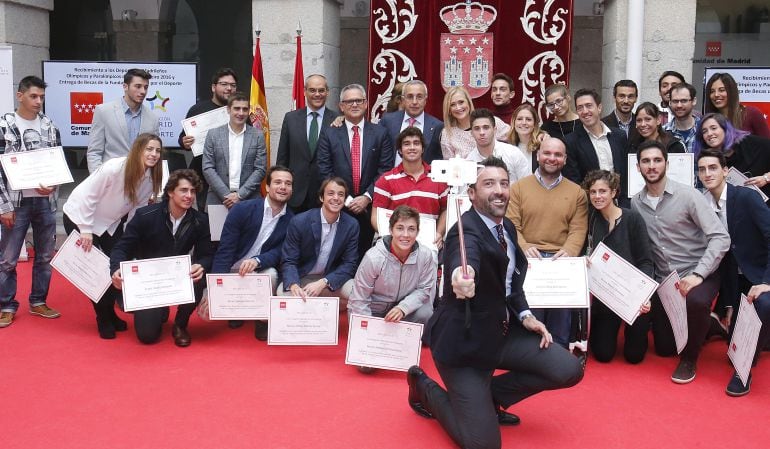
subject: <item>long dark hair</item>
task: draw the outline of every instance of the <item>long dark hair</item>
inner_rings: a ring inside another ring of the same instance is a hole
[[[705,103],[705,113],[721,113],[711,101],[710,96],[712,85],[718,80],[722,81],[727,93],[727,110],[725,116],[732,124],[736,129],[742,129],[743,114],[744,106],[740,104],[739,91],[737,84],[732,76],[728,73],[716,73],[709,78],[704,91]]]

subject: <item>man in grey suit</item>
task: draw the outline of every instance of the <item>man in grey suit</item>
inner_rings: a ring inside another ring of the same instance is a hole
[[[125,73],[123,86],[124,94],[120,99],[99,105],[95,108],[86,155],[89,173],[94,173],[106,160],[127,155],[132,143],[140,133],[146,133],[159,134],[159,120],[155,113],[147,106],[143,102],[147,94],[151,74],[142,69],[132,68]]]
[[[230,118],[229,123],[208,132],[204,146],[202,165],[204,175],[210,187],[207,197],[206,205],[223,204],[229,209],[241,200],[252,199],[260,196],[260,184],[266,172],[266,145],[262,132],[245,124],[249,116],[249,98],[244,92],[236,92],[229,97],[227,107]]]
[[[325,106],[329,91],[326,79],[323,75],[315,74],[306,78],[304,88],[307,107],[286,113],[282,123],[276,164],[290,168],[293,172],[295,181],[294,190],[288,205],[296,214],[318,206],[318,192],[321,183],[316,160],[316,148],[320,132],[328,127],[339,113]]]
[[[370,219],[372,201],[374,189],[374,184],[381,174],[394,167],[394,153],[392,143],[385,128],[365,120],[367,108],[366,91],[361,85],[352,84],[342,88],[340,96],[340,107],[345,119],[342,127],[329,127],[322,132],[318,140],[317,156],[319,172],[323,179],[337,176],[342,178],[349,187],[349,195],[345,203],[346,211],[356,218],[360,227],[358,248],[360,261],[367,250],[371,247],[374,234]]]
[[[396,141],[401,131],[410,126],[416,127],[422,131],[426,146],[423,155],[423,160],[429,164],[436,159],[443,159],[439,141],[443,126],[443,122],[425,112],[428,95],[427,87],[423,81],[417,80],[410,80],[404,84],[402,94],[404,110],[388,113],[383,116],[379,123],[387,129],[392,143]],[[401,159],[396,153],[395,160],[395,165],[401,163]]]

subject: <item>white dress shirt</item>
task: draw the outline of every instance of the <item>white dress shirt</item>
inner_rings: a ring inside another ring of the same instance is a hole
[[[287,208],[285,204],[279,213],[274,216],[271,206],[269,197],[264,199],[264,208],[262,221],[258,235],[252,247],[247,254],[249,258],[252,258],[256,259],[258,263],[261,263],[258,257],[265,242],[269,239],[276,227],[278,222],[283,215],[285,215]]]
[[[245,128],[245,124],[241,132],[235,132],[228,123],[229,139],[229,187],[232,192],[234,192],[238,190],[240,186],[240,180],[242,165],[242,156]]]
[[[598,122],[602,127],[602,131],[600,135],[595,135],[587,129],[585,129],[590,139],[598,158],[600,170],[614,171],[614,165],[612,155],[612,150],[607,136],[611,131],[607,125],[602,122]]]
[[[318,258],[316,263],[309,274],[314,275],[321,275],[325,274],[325,270],[331,251],[336,233],[338,222],[339,224],[341,213],[333,223],[327,222],[322,209],[318,210],[321,215],[321,224],[322,228],[321,241]],[[308,232],[312,232],[309,229]]]

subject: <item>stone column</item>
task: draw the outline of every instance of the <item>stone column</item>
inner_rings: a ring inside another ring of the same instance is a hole
[[[275,160],[283,116],[290,110],[292,101],[291,95],[296,51],[296,30],[298,21],[302,22],[302,48],[304,73],[305,77],[317,73],[326,76],[331,90],[328,102],[329,106],[337,109],[339,90],[340,48],[340,0],[297,0],[289,2],[282,0],[252,0],[252,29],[258,24],[261,30],[260,43],[263,71],[270,123],[272,164]]]
[[[49,59],[50,26],[49,21],[49,13],[53,10],[54,4],[53,0],[15,0],[13,1],[0,1],[0,45],[10,45],[13,49],[13,78],[16,82],[25,76],[30,75],[42,76],[42,68],[41,61]]]
[[[687,77],[692,73],[692,59],[694,52],[695,25],[697,0],[679,0],[675,2],[668,0],[645,0],[644,18],[635,18],[644,21],[644,47],[642,53],[642,84],[640,88],[640,101],[659,102],[658,79],[661,73],[667,70],[675,70]],[[628,11],[628,0],[609,0],[605,3],[603,52],[602,97],[612,99],[612,87],[616,81],[625,78]]]

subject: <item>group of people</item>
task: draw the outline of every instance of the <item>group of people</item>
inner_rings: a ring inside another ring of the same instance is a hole
[[[770,131],[758,110],[740,104],[736,84],[729,74],[715,74],[707,84],[705,116],[695,111],[697,90],[675,71],[660,76],[660,101],[637,104],[638,90],[634,81],[620,80],[613,88],[614,110],[604,116],[601,96],[592,89],[569,90],[559,83],[545,90],[546,122],[530,104],[513,105],[514,82],[507,74],[495,74],[490,87],[493,109],[476,108],[464,87],[452,87],[444,95],[442,120],[426,113],[428,86],[418,79],[402,83],[399,103],[376,124],[366,119],[368,104],[364,87],[353,83],[340,89],[339,112],[326,106],[330,89],[323,75],[310,75],[305,82],[306,107],[285,114],[274,166],[267,162],[264,131],[251,125],[248,96],[238,91],[236,72],[223,67],[211,77],[211,97],[189,108],[188,117],[225,106],[230,122],[207,133],[202,154],[193,158],[189,169],[174,170],[161,186],[163,150],[156,116],[143,103],[152,76],[140,68],[125,73],[122,98],[96,107],[87,153],[89,176],[72,191],[62,209],[66,232],[79,231],[82,250],[100,249],[109,257],[112,286],[94,306],[99,337],[110,340],[129,327],[116,311],[122,286],[121,261],[191,254],[196,303],[179,306],[172,327],[173,342],[182,347],[192,343],[187,321],[204,294],[206,273],[269,274],[274,294],[304,297],[337,296],[347,312],[426,324],[424,337],[446,387],[441,387],[416,366],[408,371],[409,404],[419,415],[437,419],[461,447],[500,447],[498,424],[518,424],[519,418],[504,409],[540,391],[573,386],[583,377],[584,364],[568,350],[583,319],[572,309],[530,309],[523,290],[528,258],[586,257],[602,242],[658,282],[676,270],[687,306],[688,342],[670,379],[679,384],[694,380],[698,357],[712,325],[732,329],[741,292],[746,294],[765,323],[770,317],[770,213],[757,192],[726,184],[728,168],[734,167],[747,177],[746,184],[770,192]],[[16,313],[16,262],[28,228],[32,224],[35,248],[30,313],[52,319],[60,314],[46,304],[55,236],[56,186],[12,192],[0,170],[0,327],[10,326]],[[41,111],[46,85],[42,79],[29,75],[18,84],[18,110],[0,117],[2,153],[61,145],[58,130]],[[673,331],[659,299],[654,296],[640,308],[640,317],[624,331],[623,356],[631,364],[644,360],[651,328],[656,353],[667,357],[677,355]],[[462,264],[458,227],[446,225],[450,186],[431,177],[431,161],[456,157],[478,162],[478,179],[463,192],[472,206],[462,217],[467,265]],[[589,349],[597,361],[608,362],[615,356],[622,319],[596,299],[591,306]],[[165,307],[134,312],[134,328],[141,343],[158,341],[170,311]],[[668,154],[693,152],[702,192],[667,177]],[[222,204],[228,211],[219,242],[212,242],[206,207]],[[629,196],[627,159],[633,153],[645,187]],[[422,219],[431,218],[437,226],[433,242],[417,242]],[[749,392],[750,384],[733,375],[726,392],[736,397]],[[266,322],[255,322],[255,338],[266,340]],[[178,144],[189,151],[196,138],[182,134]],[[757,353],[768,343],[770,333],[763,327]],[[392,211],[387,224],[378,222],[380,208]],[[37,146],[21,138],[31,132],[40,134]],[[436,294],[442,271],[445,277],[443,294]],[[243,321],[229,321],[230,328],[242,327]]]

